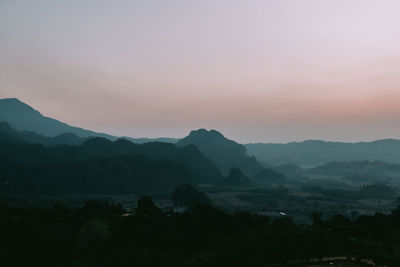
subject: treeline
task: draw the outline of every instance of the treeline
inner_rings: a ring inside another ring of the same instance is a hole
[[[134,211],[128,211],[118,204],[88,202],[81,208],[74,210],[59,205],[51,209],[33,208],[17,208],[4,205],[0,207],[0,234],[2,238],[0,250],[2,265],[7,266],[191,266],[268,266],[273,263],[277,266],[298,266],[295,261],[326,256],[351,256],[357,258],[370,258],[379,265],[400,266],[400,253],[399,249],[400,233],[398,226],[400,222],[400,209],[395,210],[389,215],[378,213],[374,216],[360,216],[353,222],[339,214],[326,221],[321,220],[321,214],[312,213],[313,225],[296,225],[288,216],[272,220],[267,217],[239,211],[229,215],[207,204],[198,204],[183,213],[165,212],[155,206],[149,197],[141,197]]]

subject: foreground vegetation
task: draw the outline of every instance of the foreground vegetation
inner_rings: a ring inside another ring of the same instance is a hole
[[[155,206],[150,197],[143,197],[138,200],[138,206],[132,211],[125,210],[122,205],[97,202],[88,202],[82,207],[74,210],[59,205],[49,209],[29,207],[21,208],[2,205],[0,209],[0,234],[2,238],[0,251],[3,266],[245,266],[270,266],[303,266],[298,261],[327,256],[343,256],[359,258],[369,258],[379,265],[400,266],[400,233],[399,229],[400,217],[400,208],[387,215],[378,213],[373,216],[359,216],[355,221],[339,215],[323,221],[320,213],[311,213],[313,223],[309,225],[295,224],[290,217],[285,216],[272,220],[267,217],[246,212],[224,213],[208,204],[195,205],[184,213],[165,212]]]

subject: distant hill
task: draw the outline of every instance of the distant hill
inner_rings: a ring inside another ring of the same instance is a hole
[[[169,159],[184,163],[189,166],[192,171],[194,183],[219,183],[223,178],[220,172],[213,162],[199,151],[198,148],[192,145],[185,147],[178,147],[173,144],[158,142],[152,142],[141,144],[136,144],[124,139],[119,139],[113,142],[102,138],[94,138],[85,142],[82,146],[78,147],[76,155],[79,157],[90,157],[94,155],[104,155],[102,156],[113,155],[141,154],[154,159]]]
[[[174,144],[178,142],[181,139],[175,138],[162,137],[158,138],[139,138],[125,137],[126,136],[120,138],[126,139],[135,143],[140,144],[151,142],[159,142],[170,143]]]
[[[232,168],[237,168],[243,171],[245,175],[251,176],[262,170],[261,164],[257,161],[255,157],[251,157],[247,155],[246,149],[244,146],[226,138],[222,134],[215,130],[208,131],[205,129],[200,129],[189,132],[191,133],[186,137],[177,142],[177,146],[183,147],[190,145],[194,145],[198,147],[200,151],[214,162],[222,172],[226,176]]]
[[[265,168],[255,175],[251,177],[250,178],[251,181],[256,183],[263,184],[282,184],[288,182],[288,181],[287,177],[283,174],[279,172],[272,169]]]
[[[328,142],[316,140],[310,140],[302,142],[296,142],[283,144],[258,143],[245,145],[249,154],[255,156],[259,160],[264,163],[272,165],[280,165],[292,163],[307,168],[326,164],[332,161],[355,161],[374,160],[400,164],[400,140],[388,139],[384,139],[371,142],[346,143],[340,142]]]
[[[379,161],[353,161],[347,162],[339,161],[335,161],[327,164],[306,170],[302,173],[307,176],[313,175],[317,175],[319,177],[341,177],[343,181],[350,182],[357,184],[372,183],[398,184],[400,177],[400,164],[392,164]]]
[[[307,170],[306,173],[315,174],[331,175],[335,176],[358,175],[381,175],[383,174],[400,178],[400,164],[391,164],[379,161],[363,161],[339,162],[335,161],[330,163]]]
[[[58,142],[65,144],[75,139],[69,134],[65,134],[51,138],[28,132],[18,132],[3,121],[0,125],[0,142],[13,144],[17,142],[21,145],[14,145],[15,151],[18,157],[31,164],[38,164],[42,161],[48,161],[48,158],[41,158],[37,156],[32,156],[31,151],[27,150],[28,146],[22,142],[37,144],[50,145],[54,146],[47,149],[49,157],[53,160],[63,161],[66,160],[84,160],[93,157],[109,157],[131,155],[143,155],[151,159],[167,159],[182,163],[188,166],[192,173],[192,181],[195,183],[218,183],[222,181],[223,177],[219,170],[210,159],[205,156],[193,145],[181,148],[169,143],[157,142],[152,142],[141,144],[136,144],[124,139],[120,139],[113,141],[99,137],[89,138],[81,144],[73,144],[76,146],[60,145],[56,146]],[[77,139],[80,142],[84,139]],[[39,148],[42,150],[46,148]]]
[[[79,145],[83,143],[86,139],[85,138],[81,138],[76,135],[72,133],[65,133],[58,135],[54,137],[47,137],[37,133],[28,131],[18,131],[13,128],[6,122],[0,122],[0,140],[7,141],[18,141],[30,143],[35,144],[41,144],[46,146],[65,145]]]
[[[281,173],[291,178],[297,178],[302,175],[303,169],[298,166],[294,164],[283,164],[285,165],[274,166],[273,169],[280,173]]]
[[[20,140],[17,134],[15,138],[10,138],[14,132],[19,133],[11,128],[0,132],[0,193],[11,194],[73,194],[80,193],[113,194],[138,193],[157,191],[171,192],[175,187],[182,184],[211,183],[220,184],[223,178],[217,167],[194,146],[179,148],[172,144],[159,142],[149,143],[138,145],[126,140],[120,139],[113,142],[107,139],[97,137],[86,141],[81,145],[74,146],[62,145],[48,147],[38,144],[31,144]],[[2,123],[0,127],[5,127]]]
[[[43,116],[42,114],[28,105],[15,98],[7,98],[5,99],[0,99],[0,121],[4,121],[10,124],[15,129],[19,131],[30,131],[50,137],[54,137],[61,134],[68,133],[72,133],[80,137],[87,137],[94,136],[107,138],[113,140],[117,138],[107,134],[86,130],[78,127],[71,126],[67,124],[51,118]]]
[[[13,128],[19,131],[25,131],[42,135],[45,137],[57,137],[59,143],[64,139],[68,145],[74,138],[77,143],[77,139],[70,134],[72,134],[80,138],[95,137],[101,137],[113,140],[119,139],[117,137],[103,133],[96,132],[77,127],[71,126],[67,124],[51,118],[43,116],[41,113],[25,103],[22,102],[16,98],[7,98],[3,99],[0,99],[0,122],[5,121]],[[139,138],[123,137],[135,143],[160,142],[175,143],[180,139],[172,138]],[[47,142],[37,142],[44,144]]]

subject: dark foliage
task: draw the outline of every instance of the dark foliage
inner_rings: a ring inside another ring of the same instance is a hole
[[[378,213],[374,216],[361,216],[352,221],[340,215],[335,216],[326,221],[321,220],[321,213],[312,213],[313,225],[297,225],[288,217],[282,217],[272,221],[267,217],[245,212],[236,212],[232,215],[226,214],[207,204],[197,205],[183,213],[165,213],[155,206],[150,197],[141,197],[135,212],[131,215],[119,205],[107,203],[89,202],[80,209],[72,210],[59,205],[51,209],[9,207],[5,205],[0,205],[0,234],[2,238],[0,245],[1,262],[3,266],[182,266],[273,266],[304,266],[308,259],[329,256],[340,256],[353,257],[357,259],[368,258],[380,265],[399,266],[400,262],[399,242],[400,236],[398,229],[400,211],[395,209],[390,216]],[[365,266],[359,262],[351,266]]]

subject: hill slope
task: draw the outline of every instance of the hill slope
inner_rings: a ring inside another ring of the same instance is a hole
[[[66,145],[79,145],[83,143],[86,139],[85,138],[81,138],[76,135],[72,133],[65,133],[58,135],[54,137],[47,137],[37,133],[28,131],[17,131],[13,128],[6,122],[0,122],[0,140],[5,141],[10,141],[17,142],[17,141],[30,143],[35,144],[41,144],[45,146]]]
[[[296,142],[284,144],[272,144],[266,143],[246,144],[245,146],[249,154],[254,156],[262,162],[273,165],[279,165],[293,163],[303,167],[314,167],[320,165],[326,164],[332,161],[355,161],[374,160],[400,164],[400,140],[388,139],[384,139],[371,142],[346,143],[340,142],[328,142],[316,140],[312,140],[301,142]]]
[[[272,183],[275,184],[280,184],[284,183],[288,181],[287,177],[283,174],[279,172],[272,169],[265,168],[255,175],[251,177],[251,181],[262,184],[268,184]]]
[[[204,129],[198,129],[190,132],[188,136],[180,140],[176,145],[182,147],[189,145],[194,145],[198,147],[200,151],[215,163],[224,175],[227,175],[232,167],[238,168],[243,171],[245,175],[251,176],[262,170],[262,167],[255,157],[251,157],[247,155],[246,149],[244,146],[226,138],[222,134],[217,131],[213,130],[208,131]]]
[[[116,137],[110,135],[87,130],[77,127],[71,126],[67,124],[51,118],[43,116],[42,114],[28,105],[15,98],[7,98],[5,99],[0,99],[0,121],[4,121],[10,124],[15,129],[19,131],[32,131],[47,136],[52,137],[66,133],[72,133],[78,136],[83,137],[95,136],[107,138],[115,141]]]
[[[68,133],[70,136],[65,136],[58,137],[58,141],[74,138],[76,143],[77,139],[70,135],[70,133],[82,138],[93,137],[101,137],[116,141],[117,137],[104,133],[100,133],[69,125],[60,121],[44,116],[37,110],[15,98],[6,98],[4,99],[0,99],[0,122],[6,122],[15,129],[19,131],[27,131],[49,137],[56,137]],[[139,138],[123,137],[135,143],[160,142],[175,143],[179,140],[175,138]]]
[[[8,154],[6,158],[10,158],[14,157],[16,161],[20,161],[28,163],[33,166],[42,162],[54,161],[58,162],[79,160],[80,161],[95,157],[111,157],[133,155],[142,155],[153,160],[166,159],[184,164],[190,168],[193,183],[219,183],[223,178],[220,172],[213,162],[205,156],[193,145],[181,148],[169,143],[157,142],[153,142],[142,144],[136,144],[124,139],[119,139],[114,142],[104,138],[97,137],[88,139],[81,145],[75,143],[75,146],[65,145],[52,146],[47,148],[37,145],[52,142],[53,144],[61,140],[69,139],[74,140],[67,134],[51,138],[28,132],[28,141],[25,137],[26,132],[18,132],[3,121],[0,125],[0,143]],[[38,151],[44,151],[47,153],[41,154],[34,154],[31,149]],[[28,146],[28,143],[33,143],[35,146]]]

